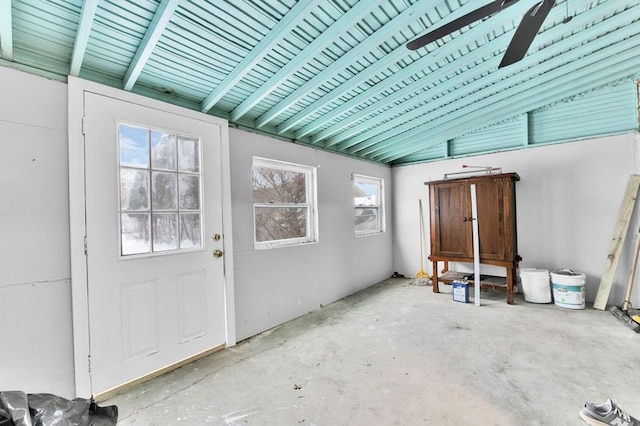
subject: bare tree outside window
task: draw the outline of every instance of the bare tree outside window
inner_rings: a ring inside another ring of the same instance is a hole
[[[314,206],[312,206],[313,195],[310,191],[313,175],[311,168],[293,165],[288,166],[284,163],[271,163],[267,160],[259,160],[255,159],[252,171],[252,179],[255,222],[255,243],[280,241],[291,242],[307,242],[314,238],[314,232],[312,218]]]

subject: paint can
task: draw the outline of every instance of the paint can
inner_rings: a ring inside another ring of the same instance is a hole
[[[466,281],[462,281],[454,280],[452,282],[452,286],[453,300],[459,302],[468,303],[469,299],[469,293],[468,284]]]
[[[549,272],[547,269],[531,268],[522,268],[520,271],[520,275],[524,300],[528,302],[537,303],[552,303],[552,298]]]
[[[550,273],[553,292],[553,296],[555,305],[571,309],[585,309],[585,292],[586,274],[575,272],[569,269],[563,269],[556,271]]]

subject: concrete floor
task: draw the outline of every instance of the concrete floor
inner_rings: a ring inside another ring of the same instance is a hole
[[[482,307],[452,301],[450,285],[441,288],[450,294],[433,294],[431,287],[409,285],[408,279],[389,279],[368,289],[132,389],[101,403],[119,405],[120,415],[119,425],[440,425],[584,425],[577,414],[585,400],[600,402],[613,397],[632,415],[640,417],[639,379],[640,337],[607,311],[566,309],[550,304],[531,304],[516,296],[516,305],[506,305],[503,292],[481,292]]]

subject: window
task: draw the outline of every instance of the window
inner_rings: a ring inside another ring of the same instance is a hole
[[[315,242],[317,238],[316,203],[316,168],[254,157],[252,172],[253,200],[255,228],[255,248],[268,248]]]
[[[118,131],[119,149],[120,227],[121,256],[176,251],[186,249],[202,248],[201,166],[201,144],[199,138],[128,124],[120,123]]]
[[[384,198],[383,185],[383,180],[378,178],[368,177],[354,174],[352,177],[353,181],[354,200],[355,210],[355,233],[360,236],[384,232],[384,215],[383,202]]]

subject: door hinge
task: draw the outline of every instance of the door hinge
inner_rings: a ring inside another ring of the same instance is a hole
[[[91,360],[91,356],[90,354],[87,356],[88,360],[88,369],[90,375],[92,367]]]
[[[88,246],[87,241],[87,237],[85,234],[83,243],[84,247],[84,254],[87,255],[88,253]]]
[[[82,118],[82,134],[85,135],[86,135],[86,118],[84,115]]]

